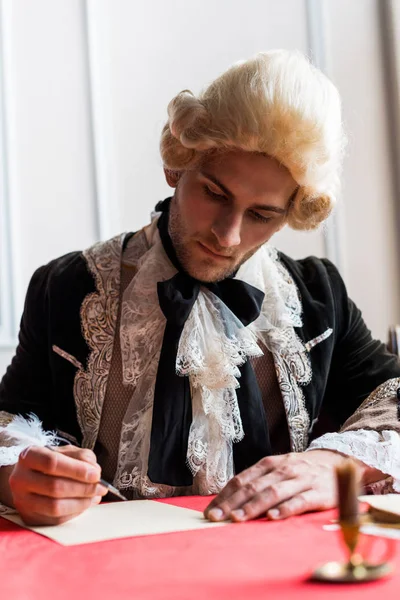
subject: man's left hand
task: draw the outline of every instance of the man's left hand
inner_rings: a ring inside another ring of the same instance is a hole
[[[335,468],[346,459],[342,454],[329,450],[314,450],[306,452],[265,457],[253,466],[235,476],[213,500],[204,511],[205,517],[212,521],[220,521],[228,519],[239,522],[250,520],[265,515],[272,519],[281,519],[306,512],[332,508],[337,505]],[[363,463],[356,461],[362,471]]]

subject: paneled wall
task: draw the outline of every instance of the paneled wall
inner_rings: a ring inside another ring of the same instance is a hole
[[[389,66],[383,51],[386,33],[381,27],[381,10],[384,5],[395,4],[380,0],[366,0],[349,2],[345,0],[329,0],[327,7],[331,73],[340,90],[343,99],[345,123],[349,132],[349,145],[343,173],[343,230],[342,243],[345,249],[345,278],[350,295],[363,310],[365,319],[375,335],[386,338],[388,325],[395,322],[400,323],[400,268],[399,253],[400,232],[399,228],[400,200],[396,186],[396,175],[391,154],[393,150],[392,138],[394,125],[388,86]],[[400,29],[397,24],[397,37],[400,37]]]
[[[400,320],[400,283],[395,218],[396,199],[388,115],[378,3],[385,0],[277,0],[203,0],[201,5],[183,0],[153,0],[147,3],[123,0],[1,0],[1,78],[3,125],[0,148],[3,168],[1,220],[9,222],[9,241],[3,231],[0,248],[1,258],[10,268],[9,276],[3,267],[0,301],[9,305],[13,330],[17,327],[29,278],[36,267],[68,251],[81,248],[125,230],[135,230],[147,222],[155,202],[169,194],[158,152],[158,141],[169,100],[181,89],[199,90],[233,62],[259,51],[277,47],[296,48],[311,54],[336,82],[343,96],[345,118],[350,134],[350,144],[344,172],[344,195],[334,227],[309,234],[284,230],[275,241],[282,250],[298,258],[309,254],[332,256],[339,264],[350,291],[376,336],[385,337],[388,324]],[[12,354],[12,342],[3,335],[3,347],[0,351],[0,373],[4,370]]]
[[[1,3],[1,50],[4,128],[5,133],[4,158],[7,197],[2,199],[8,204],[10,240],[9,254],[12,276],[4,285],[13,287],[13,330],[17,330],[27,285],[33,270],[57,256],[93,243],[98,236],[91,130],[91,120],[87,71],[85,30],[83,26],[83,6],[81,0],[48,0],[22,1],[7,0]],[[8,343],[0,358],[0,366],[2,373],[14,350]]]

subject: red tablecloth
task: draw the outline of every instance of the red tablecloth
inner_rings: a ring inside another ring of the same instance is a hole
[[[374,598],[379,594],[387,600],[400,596],[400,551],[394,560],[396,567],[395,574],[386,580],[366,584],[350,585],[332,585],[309,583],[307,578],[313,568],[323,562],[343,557],[337,533],[322,530],[322,526],[334,516],[333,511],[306,515],[281,522],[258,521],[219,528],[124,539],[72,547],[64,547],[0,518],[0,600],[143,600],[213,600],[254,600],[270,598],[291,599],[349,598],[366,600]],[[170,499],[165,501],[181,506],[203,511],[210,498],[192,497]]]

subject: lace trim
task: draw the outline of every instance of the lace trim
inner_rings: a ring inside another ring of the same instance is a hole
[[[192,402],[193,410],[193,419],[189,434],[187,463],[194,476],[201,472],[204,483],[210,491],[217,491],[226,484],[233,473],[232,444],[240,441],[244,436],[236,389],[240,384],[240,367],[250,357],[261,356],[262,352],[257,344],[255,334],[243,325],[219,299],[207,289],[202,289],[185,325],[179,344],[176,366],[178,374],[188,376],[194,394]]]
[[[0,427],[3,427],[8,425],[13,419],[14,415],[5,411],[0,411]]]
[[[74,357],[70,354],[60,348],[56,345],[53,345],[52,348],[53,351],[60,356],[71,363],[72,364],[77,368],[79,369],[83,369],[83,365]]]
[[[5,434],[0,432],[0,467],[4,466],[8,466],[18,463],[18,458],[20,453],[24,448],[17,445]],[[13,419],[15,415],[12,414],[5,411],[0,411],[0,429],[10,424]]]
[[[394,480],[392,477],[388,477],[383,480],[371,483],[365,486],[365,493],[368,494],[381,495],[386,494],[399,493],[394,488]]]
[[[305,347],[308,352],[314,347],[328,338],[333,333],[333,329],[332,328],[328,328],[325,332],[314,338],[306,343],[305,342]]]
[[[82,304],[80,313],[82,330],[85,339],[90,349],[86,370],[80,369],[75,376],[74,385],[74,396],[76,405],[78,422],[82,432],[83,438],[82,446],[92,449],[97,438],[109,371],[111,363],[112,351],[119,304],[121,259],[123,242],[126,234],[122,234],[105,243],[97,243],[83,253],[89,269],[95,280],[97,291],[87,295]]]
[[[11,438],[9,433],[2,428],[6,428],[17,416],[4,411],[0,411],[0,467],[15,465],[18,461],[20,453],[31,444],[28,442],[17,443]],[[35,445],[45,445],[51,438],[48,433],[44,431],[39,420],[36,417],[37,429],[37,435],[35,438]],[[0,516],[3,515],[12,514],[17,512],[16,510],[4,504],[0,503]],[[43,434],[43,438],[39,440],[41,432]],[[63,433],[66,437],[68,434]],[[30,420],[32,421],[32,416]]]
[[[395,492],[400,492],[400,465],[398,457],[400,456],[400,436],[396,431],[385,430],[381,432],[361,429],[361,430],[338,433],[328,433],[318,438],[312,442],[307,450],[320,449],[328,449],[337,451],[357,459],[369,466],[382,472],[393,478],[392,485]]]
[[[6,440],[0,435],[0,467],[15,465],[18,461],[19,455],[28,445],[14,445],[6,446]]]
[[[132,489],[135,496],[148,497],[167,497],[174,494],[174,488],[166,485],[152,484],[147,475],[154,392],[158,364],[165,325],[165,318],[159,306],[156,282],[171,278],[177,270],[171,265],[162,249],[162,245],[159,239],[157,227],[154,223],[143,235],[134,238],[124,254],[124,263],[136,268],[137,272],[123,294],[121,309],[120,336],[123,380],[124,384],[132,386],[132,395],[122,424],[117,469],[113,484],[120,489]]]
[[[18,462],[19,455],[23,450],[32,445],[39,446],[53,445],[58,443],[57,436],[54,432],[44,430],[41,422],[37,416],[33,414],[29,414],[27,419],[19,415],[11,415],[6,425],[0,427],[0,467],[13,465]]]
[[[260,317],[246,329],[218,298],[203,288],[185,325],[178,348],[177,371],[184,375],[188,375],[193,392],[192,397],[193,418],[189,438],[187,462],[194,475],[194,483],[190,491],[179,489],[179,493],[218,493],[233,475],[232,443],[241,439],[243,431],[235,390],[238,385],[239,367],[249,356],[261,355],[255,340],[261,340],[273,354],[288,420],[292,447],[296,452],[305,449],[308,439],[309,419],[301,387],[311,381],[311,365],[307,350],[293,328],[302,325],[302,308],[297,288],[285,267],[278,261],[277,250],[264,246],[240,268],[236,277],[266,292]],[[176,273],[165,254],[154,222],[146,231],[148,245],[137,239],[125,254],[124,261],[136,269],[136,274],[122,298],[120,333],[124,383],[134,386],[132,398],[123,421],[117,471],[113,484],[121,488],[133,488],[142,496],[167,496],[175,494],[175,489],[169,486],[154,485],[147,477],[147,470],[155,380],[165,324],[165,319],[159,307],[156,282],[171,278]]]
[[[0,467],[5,466],[9,466],[15,464],[18,460],[19,454],[21,450],[15,451],[12,446],[9,446],[10,442],[8,439],[6,441],[5,436],[0,436]],[[0,411],[0,427],[5,427],[14,419],[14,415],[5,411]],[[2,515],[15,513],[16,511],[10,507],[0,503],[0,516]]]
[[[277,353],[273,353],[273,357],[279,385],[286,414],[291,447],[291,451],[296,452],[304,451],[307,447],[310,428],[310,417],[305,404],[304,395],[300,385],[309,383],[311,367],[308,361],[308,357],[299,352],[285,358],[285,357]]]
[[[16,510],[12,508],[7,506],[8,505],[2,504],[0,502],[0,516],[5,515],[12,514],[16,514],[17,511]]]
[[[263,342],[272,353],[279,385],[286,414],[292,452],[298,452],[305,450],[307,446],[310,427],[310,418],[306,407],[302,386],[308,385],[312,378],[311,362],[307,348],[297,335],[294,328],[302,326],[302,306],[298,290],[288,270],[279,260],[276,249],[266,246],[264,255],[259,257],[264,261],[262,268],[270,272],[264,279],[269,283],[261,288],[267,290],[265,299],[260,317],[253,324],[257,337]],[[317,338],[327,337],[326,331]]]
[[[193,411],[198,400],[198,414],[191,432],[188,462],[193,472],[201,475],[200,481],[195,475],[195,493],[217,493],[233,474],[231,442],[241,437],[241,423],[235,408],[237,367],[245,356],[253,356],[260,352],[252,336],[263,342],[273,354],[279,383],[287,416],[293,451],[305,450],[308,441],[309,419],[301,386],[309,384],[312,375],[308,352],[293,328],[302,326],[302,307],[297,289],[289,273],[279,260],[275,249],[264,246],[238,271],[237,277],[267,292],[259,319],[245,330],[239,328],[243,346],[239,353],[234,339],[227,336],[224,353],[232,360],[229,373],[224,371],[225,385],[230,381],[229,393],[225,393],[219,404],[213,402],[220,392],[212,389],[211,396],[193,370],[189,377],[193,389]],[[136,268],[136,275],[129,287],[131,295],[128,299],[125,292],[121,308],[121,326],[120,333],[124,383],[134,386],[135,391],[122,426],[117,473],[114,482],[117,487],[134,487],[144,496],[169,496],[175,491],[168,486],[156,486],[146,478],[155,376],[165,323],[165,319],[159,308],[155,282],[171,277],[176,272],[165,257],[155,222],[146,231],[134,236],[123,261]],[[118,307],[120,284],[121,252],[124,235],[108,242],[96,245],[84,253],[90,271],[95,279],[97,291],[86,297],[81,308],[82,330],[90,349],[87,369],[78,371],[75,378],[74,391],[78,420],[83,436],[83,446],[93,448],[98,432],[111,360]],[[225,441],[211,456],[209,442],[217,437],[221,441],[221,430]],[[188,368],[189,362],[182,352],[177,367],[183,372]],[[210,408],[219,405],[225,409],[216,409],[214,426],[210,425]],[[195,345],[191,344],[191,357],[195,364],[196,350]],[[141,274],[141,268],[151,255],[153,262],[148,263]],[[137,327],[133,336],[131,326],[133,321]],[[211,462],[205,465],[205,452]],[[135,288],[138,298],[132,292]]]

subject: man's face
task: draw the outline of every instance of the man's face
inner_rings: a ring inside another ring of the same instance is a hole
[[[235,150],[212,156],[197,169],[181,173],[178,179],[169,171],[165,171],[168,184],[176,188],[170,211],[170,235],[179,260],[185,269],[192,277],[205,282],[219,281],[231,274],[276,232],[284,226],[290,198],[298,186],[287,169],[268,156]]]

